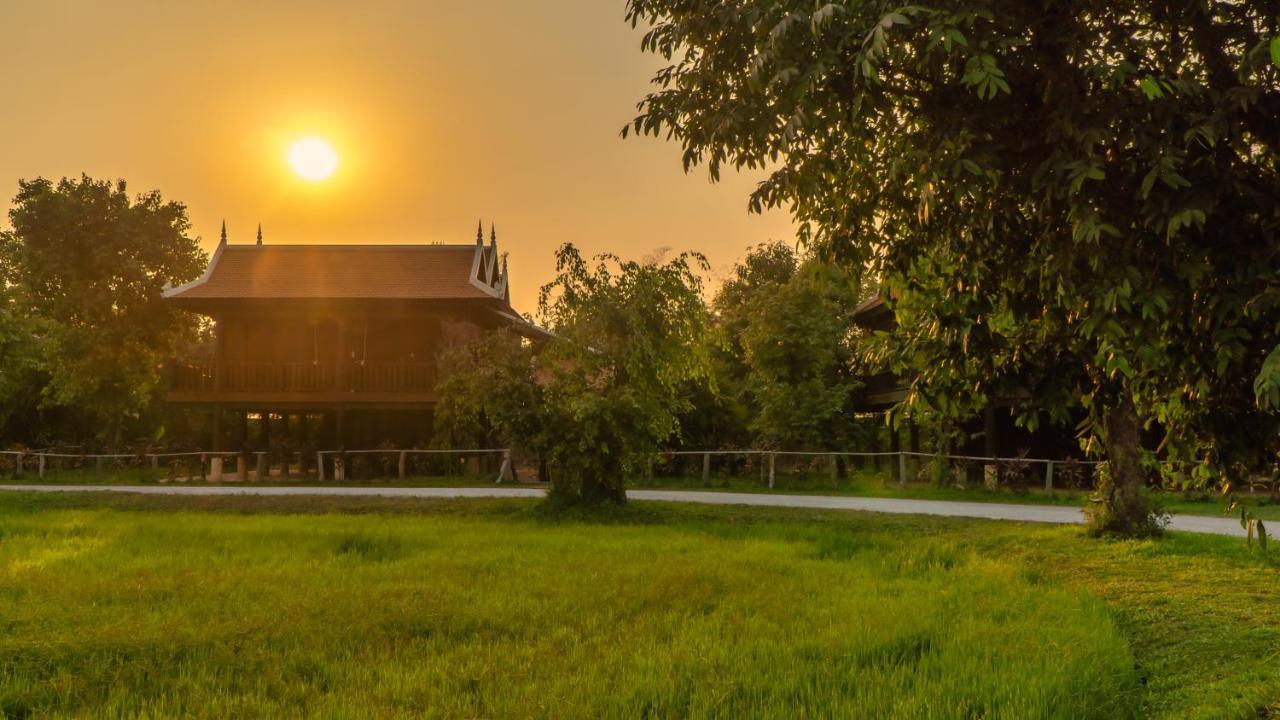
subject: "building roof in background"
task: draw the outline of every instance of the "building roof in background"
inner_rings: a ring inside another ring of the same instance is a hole
[[[184,300],[257,299],[363,299],[436,300],[507,299],[505,269],[498,260],[496,244],[484,245],[478,242],[474,245],[236,245],[220,244],[202,278],[166,291],[163,297]]]

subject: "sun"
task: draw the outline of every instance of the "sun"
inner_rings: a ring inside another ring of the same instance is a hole
[[[290,147],[288,153],[288,162],[298,176],[308,181],[315,182],[327,179],[336,171],[338,164],[338,155],[331,145],[324,139],[317,137],[308,137],[295,141]]]

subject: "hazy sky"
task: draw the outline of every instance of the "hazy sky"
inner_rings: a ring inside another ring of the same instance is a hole
[[[187,204],[196,232],[211,249],[225,217],[232,242],[250,242],[260,221],[267,242],[471,242],[477,218],[497,221],[500,248],[510,253],[513,304],[532,312],[538,287],[552,276],[554,248],[569,241],[588,251],[642,257],[661,247],[701,250],[720,275],[754,243],[794,236],[786,214],[748,215],[745,202],[756,177],[730,177],[713,186],[702,171],[683,176],[678,146],[661,140],[618,137],[659,62],[639,52],[640,33],[623,22],[624,0],[551,0],[300,2],[204,2],[5,0],[0,5],[0,60],[4,87],[0,111],[0,192],[7,206],[20,177],[78,175],[127,179],[133,192],[154,189]],[[311,134],[329,138],[341,158],[332,179],[313,185],[296,178],[284,159],[289,142]]]

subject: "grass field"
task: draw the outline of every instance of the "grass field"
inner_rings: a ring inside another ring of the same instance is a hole
[[[1274,602],[1278,573],[1232,539],[1182,536],[1156,542],[1102,542],[1083,539],[1077,529],[845,513],[646,504],[566,517],[531,501],[413,501],[382,499],[4,495],[0,499],[0,705],[6,716],[126,716],[535,717],[1254,718],[1280,711],[1280,603]]]

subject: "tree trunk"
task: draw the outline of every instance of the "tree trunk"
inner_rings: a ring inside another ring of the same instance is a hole
[[[1090,512],[1091,528],[1094,533],[1134,537],[1151,535],[1160,531],[1142,495],[1144,475],[1141,465],[1141,423],[1131,400],[1126,397],[1115,407],[1107,411],[1104,421],[1105,443],[1107,454],[1107,470],[1098,480],[1099,502]]]

